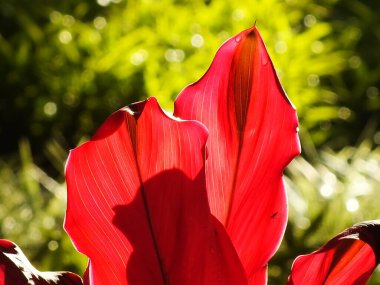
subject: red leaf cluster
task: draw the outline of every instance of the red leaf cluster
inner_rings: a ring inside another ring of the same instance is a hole
[[[287,220],[287,200],[282,179],[283,168],[300,152],[296,111],[285,95],[257,28],[253,27],[240,33],[223,44],[206,74],[197,82],[185,88],[175,102],[174,116],[166,114],[159,106],[155,98],[129,105],[110,116],[90,141],[71,151],[66,168],[68,199],[65,228],[77,249],[90,259],[84,278],[84,284],[101,285],[117,284],[142,285],[148,284],[179,285],[242,284],[259,285],[266,284],[268,262],[276,251],[283,236]],[[336,237],[314,253],[297,258],[287,284],[364,284],[379,261],[378,238],[379,220],[354,226]],[[3,240],[0,245],[0,285],[37,284],[82,284],[80,277],[68,273],[41,273],[34,269],[15,245]]]

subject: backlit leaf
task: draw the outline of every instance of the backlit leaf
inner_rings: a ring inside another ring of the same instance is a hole
[[[243,264],[251,284],[261,284],[265,275],[267,263],[277,249],[284,233],[287,217],[287,203],[282,178],[282,173],[285,167],[300,151],[297,130],[298,125],[296,112],[286,96],[278,80],[273,66],[257,28],[253,27],[228,40],[218,51],[212,64],[206,74],[197,82],[184,89],[177,98],[175,104],[175,115],[181,118],[198,120],[206,125],[210,133],[207,143],[208,157],[206,165],[206,176],[209,202],[212,212],[225,226]]]
[[[65,226],[76,247],[90,258],[87,278],[90,284],[136,284],[247,284],[244,270],[222,224],[210,214],[207,198],[204,169],[205,143],[209,133],[202,124],[192,121],[183,121],[169,117],[160,109],[156,100],[152,98],[145,101],[131,105],[113,114],[101,127],[90,141],[71,151],[66,170],[68,190],[68,203]]]
[[[380,254],[380,220],[375,221],[370,221],[357,224],[338,235],[332,239],[322,247],[311,254],[299,256],[294,262],[290,276],[287,285],[299,285],[303,284],[318,285],[362,285],[366,283],[375,268],[379,264]]]

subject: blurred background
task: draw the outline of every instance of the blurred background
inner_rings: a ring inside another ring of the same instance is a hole
[[[330,0],[250,0],[243,1],[225,0],[140,0],[54,1],[0,0],[0,237],[10,239],[19,244],[33,263],[41,270],[69,270],[82,274],[87,260],[77,253],[62,228],[65,205],[64,165],[69,150],[90,137],[101,123],[114,111],[132,102],[155,96],[166,109],[171,110],[173,100],[184,86],[198,79],[208,68],[218,47],[229,37],[257,23],[285,90],[298,110],[303,154],[290,165],[285,174],[290,207],[288,228],[280,249],[270,264],[269,284],[283,284],[287,277],[293,260],[297,255],[311,252],[348,226],[363,220],[380,218],[380,1]],[[370,284],[380,284],[380,275],[377,271]]]

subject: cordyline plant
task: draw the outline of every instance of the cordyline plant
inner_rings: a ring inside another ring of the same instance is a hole
[[[47,284],[87,284],[177,285],[212,284],[238,285],[242,284],[259,285],[267,283],[267,264],[277,249],[283,236],[287,220],[287,200],[282,179],[283,168],[301,151],[297,133],[298,124],[295,110],[284,93],[257,28],[253,27],[240,33],[223,44],[206,74],[197,82],[185,88],[175,101],[174,117],[165,113],[154,98],[133,104],[116,112],[107,119],[90,141],[71,151],[66,168],[68,203],[64,227],[77,249],[90,259],[84,278],[68,272],[42,273],[33,268],[16,245],[6,240],[0,241],[0,285]],[[298,257],[294,263],[287,284],[365,284],[379,261],[380,221],[372,221],[358,224],[344,231],[312,254]]]

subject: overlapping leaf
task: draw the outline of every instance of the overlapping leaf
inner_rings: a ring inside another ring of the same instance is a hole
[[[266,264],[277,248],[283,235],[287,219],[287,204],[282,179],[283,170],[290,160],[300,152],[297,131],[298,124],[295,110],[287,98],[279,82],[271,61],[257,29],[253,27],[228,40],[219,50],[207,73],[197,82],[184,89],[177,98],[175,104],[175,115],[182,118],[199,120],[206,125],[210,133],[207,144],[208,154],[206,173],[208,196],[212,213],[224,224],[244,266],[251,284],[264,284],[266,276]]]
[[[300,256],[295,260],[287,285],[299,285],[303,284],[318,285],[365,285],[380,260],[380,220],[376,220],[357,224],[338,235],[331,240],[322,247],[311,254]]]
[[[175,120],[165,115],[158,105],[156,99],[152,99],[132,105],[113,114],[102,126],[91,140],[71,152],[67,165],[68,203],[65,227],[77,248],[90,258],[88,277],[90,284],[233,284],[246,284],[245,272],[223,227],[210,213],[205,186],[204,166],[205,144],[208,134],[204,126],[197,122]]]
[[[0,285],[31,285],[29,284],[38,285],[81,285],[82,281],[80,277],[70,272],[40,272],[33,267],[27,259],[19,247],[14,243],[7,240],[0,240]]]

